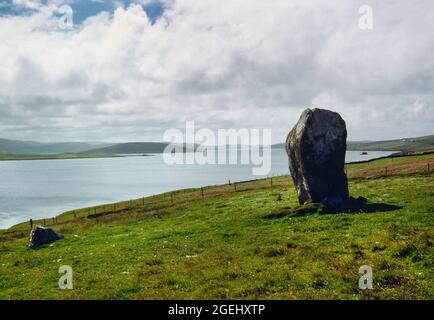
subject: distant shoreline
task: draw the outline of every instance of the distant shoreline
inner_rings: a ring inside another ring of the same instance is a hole
[[[111,158],[125,157],[122,155],[98,154],[60,154],[38,155],[26,154],[18,155],[4,154],[0,154],[0,161],[20,161],[43,160],[64,160],[87,159]]]
[[[66,153],[64,154],[51,154],[47,155],[41,154],[0,154],[0,161],[20,161],[43,160],[64,160],[87,159],[94,159],[115,158],[149,156],[153,156],[150,154],[94,154],[72,153]],[[379,159],[409,156],[434,153],[434,151],[423,151],[414,153],[410,152],[402,151],[398,151],[389,155],[377,158],[366,160],[349,162],[345,164],[361,163],[370,162]],[[346,150],[355,152],[361,150]],[[368,152],[371,150],[367,150]]]
[[[407,157],[417,156],[424,155],[434,154],[434,150],[430,150],[432,151],[411,152],[399,151],[391,154],[387,156],[384,156],[367,160],[349,162],[345,164],[347,165],[350,164],[354,164],[369,163],[377,160],[384,159],[394,158]],[[357,151],[355,150],[346,150],[349,151]],[[359,151],[361,150],[356,150]]]

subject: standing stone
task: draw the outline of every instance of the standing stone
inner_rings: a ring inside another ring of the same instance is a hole
[[[36,227],[32,229],[30,235],[29,246],[31,249],[35,249],[45,244],[48,244],[58,240],[63,239],[63,236],[55,232],[50,228],[48,228],[40,226],[36,226]]]
[[[289,134],[286,141],[286,149],[289,159],[289,168],[297,191],[299,203],[303,204],[308,201],[318,203],[322,203],[330,207],[335,207],[340,205],[347,201],[349,196],[347,180],[344,168],[345,164],[346,142],[347,134],[345,122],[338,113],[322,109],[306,109],[302,114],[299,120]]]

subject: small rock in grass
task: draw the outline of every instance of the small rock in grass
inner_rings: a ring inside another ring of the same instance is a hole
[[[30,233],[29,248],[34,249],[41,247],[43,245],[51,243],[58,240],[63,239],[63,236],[55,232],[50,228],[39,226],[35,226]]]

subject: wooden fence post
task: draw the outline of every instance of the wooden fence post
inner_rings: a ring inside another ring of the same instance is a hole
[[[46,219],[44,217],[44,226],[46,226]]]
[[[271,177],[270,182],[271,186],[273,186],[273,177]]]
[[[204,190],[202,186],[201,188],[201,195],[203,199],[204,197]]]
[[[234,185],[234,190],[236,191],[237,190],[236,187],[236,183],[232,184]]]
[[[30,228],[33,229],[33,221],[34,220],[30,219]]]

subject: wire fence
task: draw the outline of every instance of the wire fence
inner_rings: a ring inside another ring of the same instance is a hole
[[[52,226],[64,224],[85,219],[91,219],[98,223],[98,219],[109,215],[118,214],[135,209],[140,208],[139,215],[143,215],[148,212],[157,211],[175,205],[230,193],[248,191],[250,190],[286,186],[292,186],[292,182],[290,176],[274,176],[266,178],[233,182],[229,180],[227,184],[221,185],[207,186],[198,188],[184,189],[146,197],[125,201],[95,206],[69,211],[53,218],[39,219],[35,220],[31,219],[26,223],[20,225],[20,231],[32,229],[35,225]],[[370,166],[368,162],[364,167],[358,168],[354,168],[350,165],[345,165],[345,171],[349,179],[366,178],[375,178],[414,173],[424,173],[431,172],[432,168],[432,163],[424,161],[425,162],[409,163],[399,163],[382,167],[377,165]]]
[[[84,218],[89,219],[97,219],[104,216],[117,213],[122,213],[123,211],[140,208],[146,211],[151,211],[191,201],[203,199],[233,192],[240,192],[257,189],[268,188],[275,186],[289,185],[292,183],[288,177],[282,176],[275,176],[266,178],[243,181],[229,181],[225,185],[203,186],[205,187],[178,190],[161,194],[130,200],[107,204],[83,208],[66,212],[58,216],[44,219],[30,219],[26,224],[28,229],[32,229],[35,225],[48,226],[53,226],[80,220]]]

